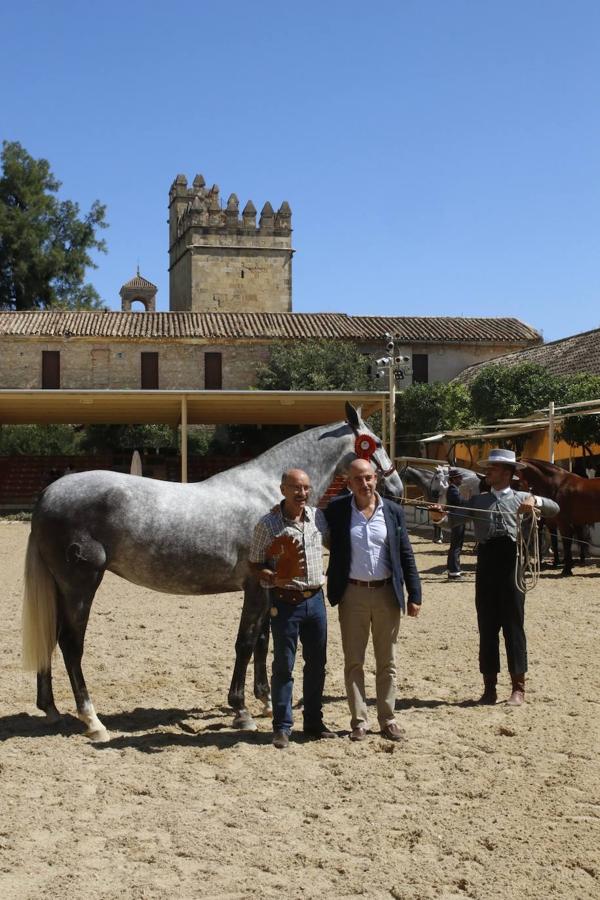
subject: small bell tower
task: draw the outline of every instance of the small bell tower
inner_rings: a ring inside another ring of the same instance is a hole
[[[122,286],[120,290],[121,304],[121,310],[125,312],[131,312],[131,304],[137,300],[142,303],[146,312],[156,312],[156,301],[157,287],[147,279],[140,275],[139,267],[138,265],[136,275]]]

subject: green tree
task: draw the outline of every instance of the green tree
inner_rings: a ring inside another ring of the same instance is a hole
[[[271,346],[268,361],[257,368],[256,388],[260,390],[310,390],[314,391],[337,390],[368,390],[370,386],[368,374],[368,360],[352,343],[321,339],[276,343]],[[213,446],[217,453],[255,456],[298,432],[298,427],[285,425],[247,426],[237,425],[218,429]]]
[[[530,363],[523,363],[510,367],[492,363],[484,368],[470,385],[474,416],[477,420],[486,424],[493,423],[499,419],[525,416],[547,405],[552,400],[556,400],[561,393],[561,380],[552,375],[542,366]]]
[[[559,436],[571,446],[581,446],[585,452],[592,453],[591,444],[600,444],[600,415],[574,415],[566,418],[558,430]],[[562,380],[560,395],[556,398],[560,404],[576,403],[580,401],[600,399],[600,376],[582,373],[566,377]]]
[[[96,266],[90,254],[91,250],[106,252],[105,242],[96,236],[97,229],[106,227],[104,206],[95,200],[87,214],[81,217],[78,204],[69,200],[59,200],[56,195],[61,185],[51,172],[48,160],[33,159],[20,143],[4,141],[2,153],[2,174],[0,178],[0,308],[20,310],[53,307],[76,309],[102,308],[101,300],[92,285],[84,282],[86,268]]]
[[[78,433],[69,425],[4,425],[0,427],[0,456],[23,455],[43,456],[62,455],[73,455],[81,452]]]
[[[366,358],[353,343],[314,339],[314,340],[275,343],[271,348],[268,362],[258,367],[256,387],[261,390],[368,390],[370,386],[367,372],[368,362]]]
[[[145,450],[176,449],[178,445],[177,429],[167,425],[103,425],[99,424],[87,426],[81,440],[81,445],[84,450],[93,453],[120,450],[129,452],[137,449],[141,451]]]
[[[406,445],[418,443],[419,439],[426,434],[469,427],[473,420],[470,392],[464,385],[457,383],[434,382],[426,384],[414,384],[398,395],[396,407],[397,430],[397,444],[406,452]]]

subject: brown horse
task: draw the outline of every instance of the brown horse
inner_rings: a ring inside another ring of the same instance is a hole
[[[548,522],[550,529],[554,523],[558,527],[563,542],[564,554],[563,575],[572,575],[572,540],[580,526],[590,525],[600,521],[600,478],[589,479],[570,473],[555,465],[544,460],[521,458],[524,468],[519,470],[519,477],[536,493],[556,501],[560,507],[560,514]]]

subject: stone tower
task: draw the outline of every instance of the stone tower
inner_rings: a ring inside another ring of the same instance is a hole
[[[263,207],[257,228],[256,209],[249,200],[240,214],[238,197],[232,193],[223,209],[217,184],[207,189],[203,176],[197,174],[190,188],[184,175],[178,175],[170,188],[169,204],[170,311],[271,312],[292,312],[292,280],[291,209],[285,200],[276,213],[268,201]]]
[[[122,311],[127,312],[131,312],[131,304],[135,301],[141,302],[144,306],[146,312],[154,312],[156,307],[156,301],[157,287],[147,279],[140,275],[139,266],[138,266],[136,276],[122,286],[120,290],[121,304]]]

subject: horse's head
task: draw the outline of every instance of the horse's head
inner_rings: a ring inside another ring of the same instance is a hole
[[[449,483],[448,477],[449,467],[445,465],[437,465],[431,479],[429,486],[429,495],[428,499],[435,502],[445,503],[446,493]]]
[[[371,431],[361,418],[360,412],[347,401],[346,406],[346,421],[354,436],[354,458],[358,457],[368,459],[375,468],[378,478],[378,490],[381,495],[391,499],[401,499],[403,495],[403,487],[402,482],[393,464],[383,446],[381,439]]]
[[[521,464],[520,468],[516,470],[515,475],[519,483],[519,488],[537,493],[546,496],[547,490],[550,485],[552,478],[545,473],[539,465],[537,460],[521,460]]]

